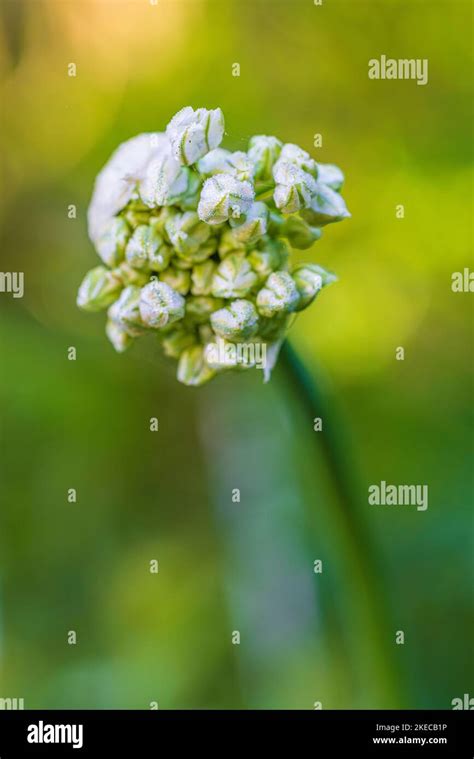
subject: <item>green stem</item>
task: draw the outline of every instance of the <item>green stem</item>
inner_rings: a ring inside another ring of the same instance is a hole
[[[358,573],[361,591],[357,603],[365,607],[366,622],[370,625],[373,643],[377,650],[373,652],[385,676],[385,681],[391,694],[391,698],[397,700],[398,684],[391,661],[392,657],[389,642],[394,640],[394,631],[387,628],[384,594],[379,579],[381,572],[381,565],[370,534],[360,514],[357,483],[347,459],[347,448],[336,433],[341,431],[342,425],[336,417],[336,410],[327,401],[327,395],[318,391],[317,385],[289,341],[285,340],[282,349],[282,366],[295,395],[312,420],[317,417],[323,419],[323,427],[320,433],[314,435],[314,440],[323,456],[331,482],[337,497],[336,502],[337,514],[334,515],[343,531],[345,543],[350,552],[352,564]]]

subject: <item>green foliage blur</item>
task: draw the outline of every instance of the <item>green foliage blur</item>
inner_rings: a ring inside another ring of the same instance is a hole
[[[472,294],[451,292],[451,274],[472,264],[471,4],[467,1],[323,0],[321,7],[308,0],[173,0],[0,1],[1,145],[4,161],[0,212],[2,271],[25,272],[25,298],[0,293],[1,402],[0,625],[0,697],[24,697],[26,708],[167,708],[315,708],[447,708],[472,687],[473,453]],[[358,531],[352,530],[325,457],[323,437],[281,365],[265,387],[258,372],[221,377],[200,390],[178,385],[174,369],[152,340],[119,357],[105,339],[103,315],[85,315],[74,305],[78,283],[97,260],[86,231],[86,212],[95,176],[119,142],[143,131],[160,130],[183,105],[223,108],[226,119],[225,147],[244,150],[250,134],[274,134],[342,167],[347,177],[344,194],[353,219],[325,229],[321,240],[298,257],[335,270],[340,280],[294,323],[290,336],[321,397],[323,424],[330,426],[346,476]],[[429,485],[429,508],[368,506],[367,488],[380,482]],[[429,82],[369,80],[368,60],[381,56],[429,59]],[[150,417],[159,418],[159,432],[149,431]],[[77,503],[67,502],[70,488],[77,489]],[[241,489],[241,503],[231,502],[234,488]],[[77,645],[67,645],[70,630],[77,632]],[[231,645],[233,631],[240,631],[241,645]],[[77,361],[68,361],[68,347],[77,349]],[[399,630],[405,632],[405,645],[394,643]],[[323,561],[322,574],[312,571],[316,559]],[[77,206],[77,219],[68,218],[69,205]],[[149,573],[154,558],[159,561],[159,574]],[[399,346],[405,349],[405,361],[394,358]],[[234,62],[240,63],[240,77],[231,76]],[[77,77],[68,76],[68,64],[76,64]],[[402,203],[406,218],[395,216]]]

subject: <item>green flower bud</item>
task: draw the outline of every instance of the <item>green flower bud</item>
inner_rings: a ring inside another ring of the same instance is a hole
[[[252,268],[257,274],[259,282],[264,282],[271,273],[281,268],[283,263],[281,254],[282,246],[272,243],[267,243],[263,250],[255,249],[248,254],[247,258]]]
[[[258,283],[258,278],[255,272],[253,271],[249,262],[244,256],[232,254],[226,257],[218,266],[212,282],[212,293],[215,297],[228,298],[241,298],[248,294],[251,289]]]
[[[187,166],[193,164],[211,150],[218,147],[224,135],[224,118],[221,109],[209,110],[202,108],[195,110],[190,107],[185,107],[172,118],[167,127],[166,132],[171,144],[172,151],[175,158],[180,164]]]
[[[150,211],[136,211],[132,209],[125,209],[123,213],[124,218],[129,225],[133,230],[142,225],[146,225],[149,223],[150,215]]]
[[[182,383],[189,386],[198,386],[203,384],[211,379],[215,376],[215,371],[208,366],[205,359],[204,349],[201,345],[187,349],[183,351],[179,360],[177,375],[177,379]]]
[[[165,355],[172,358],[178,359],[184,350],[196,345],[196,335],[192,332],[187,330],[179,324],[174,328],[172,328],[168,334],[162,339],[162,344]]]
[[[316,192],[316,181],[310,174],[285,160],[279,159],[275,165],[273,170],[273,174],[276,185],[273,196],[275,204],[281,212],[287,214],[294,213],[309,206],[311,202],[312,195]]]
[[[238,242],[245,244],[252,245],[266,233],[269,213],[266,205],[262,202],[254,202],[250,208],[243,221],[239,223],[234,222],[231,218],[230,222],[232,229],[233,235]]]
[[[302,217],[310,224],[316,226],[322,226],[342,220],[351,216],[341,195],[336,192],[329,187],[318,182],[310,202],[309,207],[302,212]]]
[[[147,271],[162,271],[168,267],[171,257],[171,251],[154,227],[141,225],[137,228],[128,243],[126,250],[126,254],[127,262],[134,268]]]
[[[205,345],[211,341],[215,340],[215,335],[209,323],[205,323],[198,326],[198,333],[200,342]]]
[[[255,167],[255,180],[268,180],[272,178],[272,171],[275,163],[279,157],[282,147],[282,142],[275,137],[262,135],[258,135],[251,138],[249,144],[248,156]]]
[[[221,307],[224,302],[220,299],[209,296],[195,296],[191,295],[186,298],[186,323],[199,324],[203,324],[208,320],[212,313]]]
[[[281,271],[271,273],[266,282],[265,287],[260,290],[256,300],[258,312],[263,316],[270,317],[280,313],[289,313],[295,310],[298,304],[299,299],[299,295],[292,277],[287,272]]]
[[[233,253],[236,254],[245,254],[246,250],[244,243],[239,241],[234,237],[233,230],[226,227],[223,231],[218,244],[218,252],[221,259]]]
[[[188,173],[188,182],[186,190],[179,196],[175,200],[176,204],[184,211],[190,210],[197,211],[202,187],[202,182],[200,177],[192,171],[186,170]]]
[[[169,219],[165,225],[165,229],[171,244],[174,248],[178,256],[188,257],[192,256],[206,243],[210,236],[211,232],[209,226],[200,221],[197,213],[193,211],[187,211],[182,214],[178,214]]]
[[[136,285],[140,287],[147,283],[149,279],[148,273],[136,269],[131,266],[125,261],[120,264],[121,265],[112,271],[122,282],[124,287],[131,285]]]
[[[213,261],[207,261],[194,265],[191,276],[192,281],[191,292],[195,295],[204,295],[206,296],[211,294],[213,278],[217,268],[217,264]]]
[[[213,225],[223,223],[231,217],[237,219],[248,212],[254,199],[254,190],[250,182],[241,182],[229,174],[219,174],[206,180],[203,187],[198,207],[199,218],[206,223]]]
[[[316,179],[318,171],[316,161],[305,151],[297,145],[289,143],[283,146],[280,157],[281,161],[287,161],[297,167],[308,173]]]
[[[188,270],[179,269],[173,266],[169,266],[166,270],[160,273],[159,279],[169,285],[170,287],[181,295],[185,296],[189,291],[191,284],[191,280],[190,271]]]
[[[153,328],[162,328],[180,319],[184,316],[185,306],[185,299],[166,283],[154,279],[141,290],[139,308],[142,321],[146,326]]]
[[[308,249],[316,241],[320,238],[322,233],[320,229],[316,227],[312,227],[303,219],[295,214],[286,219],[280,230],[281,234],[287,237],[290,243],[294,248],[301,249]]]
[[[94,312],[107,308],[111,303],[117,299],[122,288],[122,282],[115,274],[107,269],[103,266],[98,266],[87,273],[80,286],[77,297],[77,305],[84,310]]]
[[[258,326],[258,315],[254,305],[250,301],[239,299],[231,302],[228,306],[213,313],[210,318],[212,327],[215,333],[221,337],[236,342],[242,342],[253,336],[257,332]]]
[[[330,164],[323,164],[317,163],[317,178],[319,183],[326,185],[335,191],[341,191],[344,181],[344,174],[337,166]]]
[[[116,302],[109,308],[108,313],[109,320],[113,321],[123,330],[133,337],[143,334],[144,328],[140,313],[139,306],[141,292],[141,288],[133,285],[130,285],[124,289]]]
[[[291,318],[289,314],[285,313],[279,313],[272,317],[268,318],[260,317],[259,336],[261,339],[270,343],[277,341],[285,336]]]
[[[126,221],[120,217],[114,217],[104,228],[96,243],[97,252],[106,265],[112,268],[116,266],[123,260],[126,245],[131,232],[130,228]]]
[[[114,321],[109,319],[106,324],[106,335],[116,351],[120,353],[124,352],[130,345],[133,341],[133,337],[122,327]]]

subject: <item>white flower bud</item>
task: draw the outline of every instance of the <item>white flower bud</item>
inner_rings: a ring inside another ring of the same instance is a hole
[[[184,316],[185,304],[185,299],[167,284],[153,279],[149,284],[142,288],[140,296],[140,302],[139,306],[142,322],[147,326],[153,328],[162,328],[180,319]]]
[[[109,308],[108,313],[109,320],[113,321],[123,330],[133,337],[138,336],[144,332],[144,325],[141,319],[139,304],[141,291],[140,287],[130,285],[123,290],[118,300]]]
[[[98,266],[87,273],[80,286],[77,297],[77,305],[84,310],[89,311],[98,311],[108,307],[112,302],[116,300],[123,286],[121,280],[112,272],[102,266]]]
[[[247,295],[252,288],[258,283],[258,279],[257,274],[253,271],[249,262],[243,255],[232,255],[226,257],[218,266],[212,282],[212,293],[215,297],[228,298],[241,298]]]
[[[283,213],[287,214],[294,213],[309,206],[311,202],[312,195],[316,192],[316,180],[308,173],[289,162],[280,158],[275,165],[273,171],[274,180],[276,184],[274,195],[274,202],[278,209]]]
[[[129,241],[126,250],[126,256],[128,264],[136,269],[150,271],[162,271],[168,267],[171,257],[171,251],[155,228],[143,225],[137,227]]]
[[[189,191],[190,179],[190,174],[189,170],[180,165],[168,151],[164,151],[148,164],[144,177],[138,186],[141,199],[148,207],[167,206],[179,201]]]
[[[203,384],[211,379],[215,376],[215,371],[209,367],[206,361],[203,346],[196,346],[187,349],[182,352],[179,361],[177,375],[177,379],[182,383],[189,386],[198,386]]]
[[[114,217],[105,226],[97,241],[96,246],[97,251],[103,262],[112,268],[116,266],[123,260],[126,245],[131,233],[131,230],[127,222],[122,217]]]
[[[193,268],[191,276],[192,282],[191,292],[195,295],[204,295],[206,296],[211,294],[213,279],[218,265],[213,261],[208,260],[202,263],[196,264]]]
[[[241,151],[237,151],[233,152],[219,148],[211,151],[201,158],[197,165],[198,171],[202,176],[207,177],[222,173],[227,173],[231,174],[241,181],[252,181],[255,168],[254,165],[245,152]]]
[[[323,287],[323,280],[318,267],[314,267],[310,264],[302,264],[295,267],[292,272],[292,277],[294,281],[300,297],[296,310],[299,311],[307,307],[315,298],[317,294]]]
[[[230,222],[234,238],[239,242],[243,244],[250,245],[255,244],[262,236],[266,234],[269,214],[267,206],[262,202],[254,202],[251,206],[243,221],[238,224],[231,219]]]
[[[282,271],[278,271],[271,274],[268,278],[264,287],[258,293],[256,302],[258,311],[261,315],[269,318],[280,313],[289,313],[294,311],[298,305],[299,295],[292,277],[286,272]]]
[[[322,226],[342,220],[351,216],[341,195],[325,185],[318,182],[310,202],[309,207],[303,211],[301,215],[307,222],[313,226]]]
[[[245,341],[256,333],[258,328],[258,315],[252,302],[239,299],[231,302],[228,306],[217,311],[211,314],[211,326],[216,334],[226,339],[237,342]]]
[[[133,341],[133,337],[122,327],[114,321],[109,319],[106,324],[106,335],[116,351],[120,353],[124,352],[130,345]]]
[[[330,164],[323,164],[317,163],[317,178],[319,183],[326,185],[335,191],[340,191],[344,182],[344,174],[337,166]]]
[[[262,135],[258,135],[251,138],[249,144],[248,156],[255,167],[255,179],[260,180],[268,180],[272,178],[272,171],[275,163],[279,157],[282,147],[282,142],[275,137]]]
[[[280,160],[288,162],[308,173],[315,178],[317,177],[317,165],[315,160],[311,158],[308,152],[307,152],[295,144],[288,143],[283,146],[280,156]]]
[[[220,108],[209,110],[202,108],[195,110],[188,106],[179,111],[171,120],[168,125],[166,131],[171,144],[174,157],[181,164],[187,166],[193,164],[211,150],[218,147],[224,135],[224,117]]]
[[[96,245],[105,227],[128,203],[134,194],[136,185],[143,177],[146,167],[153,157],[169,145],[166,135],[158,133],[139,135],[121,144],[98,175],[95,182],[94,191],[88,211],[88,230],[91,239]]]
[[[198,210],[199,218],[211,225],[221,224],[231,218],[237,219],[248,212],[254,200],[254,190],[250,182],[241,182],[231,175],[227,174],[219,174],[208,179],[205,183],[202,190]]]

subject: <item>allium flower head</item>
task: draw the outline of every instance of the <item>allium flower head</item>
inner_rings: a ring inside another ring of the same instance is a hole
[[[260,134],[250,139],[247,151],[233,152],[220,147],[225,132],[222,110],[185,107],[171,119],[164,133],[141,134],[120,146],[97,177],[88,213],[89,235],[103,263],[88,272],[78,291],[77,304],[86,311],[107,310],[106,335],[119,354],[145,333],[158,335],[165,355],[178,362],[177,380],[192,386],[203,384],[223,371],[249,369],[257,364],[250,348],[265,345],[267,360],[263,376],[268,380],[280,346],[295,315],[310,305],[325,286],[337,278],[316,264],[293,262],[293,249],[308,249],[322,236],[322,227],[350,216],[340,192],[345,178],[337,166],[317,163],[302,147]]]

